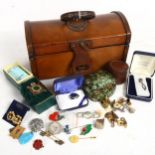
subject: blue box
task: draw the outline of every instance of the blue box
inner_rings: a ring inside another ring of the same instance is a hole
[[[153,82],[152,78],[155,72],[155,53],[152,53],[140,51],[135,51],[133,55],[129,70],[129,74],[127,80],[126,95],[127,97],[135,99],[149,102],[152,101],[153,97]],[[148,96],[138,96],[137,93],[135,83],[135,77],[140,77],[140,76],[145,78],[146,80],[147,87],[149,94]]]
[[[53,85],[55,94],[56,94],[56,98],[58,106],[59,109],[63,111],[67,110],[71,110],[87,106],[88,104],[88,100],[83,91],[82,88],[84,81],[84,77],[80,75],[75,76],[67,77],[66,77],[55,80]]]

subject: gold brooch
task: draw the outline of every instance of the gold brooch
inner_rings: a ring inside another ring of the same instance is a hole
[[[15,111],[11,111],[7,114],[7,118],[10,122],[11,121],[16,125],[20,125],[22,121],[22,117],[19,115],[17,115],[13,112]]]

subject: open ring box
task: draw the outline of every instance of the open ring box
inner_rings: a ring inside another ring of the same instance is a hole
[[[127,81],[127,97],[133,98],[134,99],[146,101],[150,102],[153,98],[153,82],[152,78],[154,74],[155,70],[155,53],[151,53],[140,51],[135,51],[133,55],[132,60],[130,65],[129,74]]]
[[[5,67],[3,70],[6,76],[12,84],[14,84],[19,90],[27,102],[26,103],[38,113],[41,113],[46,110],[50,107],[56,104],[56,101],[54,95],[50,92],[47,89],[35,76],[24,67],[18,63],[14,63]]]
[[[59,110],[65,111],[67,110],[71,110],[87,106],[88,104],[88,100],[86,96],[85,95],[84,90],[83,92],[82,88],[84,81],[84,77],[80,75],[75,75],[77,76],[66,77],[58,79],[55,80],[53,85],[54,91],[56,95],[56,99],[58,106]]]

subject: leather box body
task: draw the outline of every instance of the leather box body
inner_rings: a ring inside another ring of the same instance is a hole
[[[102,67],[108,62],[112,60],[121,60],[125,61],[127,54],[131,36],[130,28],[126,19],[124,15],[120,12],[112,12],[110,13],[96,16],[92,19],[88,20],[77,18],[74,20],[60,20],[38,21],[32,21],[34,22],[26,21],[25,24],[25,30],[28,52],[32,70],[33,74],[40,79],[46,79],[61,76],[76,74],[86,74],[94,72],[98,70]],[[89,58],[89,65],[84,63],[88,61],[86,58],[90,57]],[[73,16],[73,13],[69,14]]]

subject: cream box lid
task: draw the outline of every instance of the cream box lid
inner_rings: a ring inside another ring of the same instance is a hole
[[[155,71],[155,53],[146,52],[140,51],[135,51],[133,55],[132,60],[130,65],[130,69],[129,70],[130,74],[142,76],[148,77],[152,77],[154,75]]]
[[[33,74],[29,71],[23,66],[17,62],[13,64],[11,64],[6,66],[3,70],[7,76],[8,76],[14,81],[18,84],[20,84],[28,80],[33,77]]]

